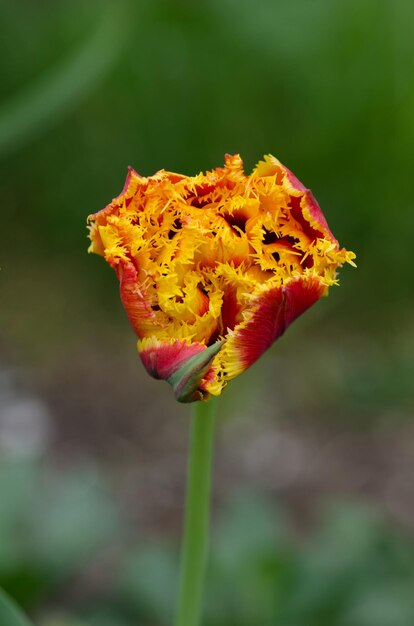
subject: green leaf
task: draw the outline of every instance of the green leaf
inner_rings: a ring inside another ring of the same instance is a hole
[[[21,611],[15,603],[0,589],[0,622],[1,626],[32,626],[28,619]]]

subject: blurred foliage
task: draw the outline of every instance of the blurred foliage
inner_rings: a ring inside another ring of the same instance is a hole
[[[414,543],[380,517],[373,508],[361,503],[338,501],[325,502],[311,531],[301,538],[292,534],[287,513],[265,498],[248,492],[234,494],[217,518],[212,538],[212,553],[208,573],[205,626],[411,626],[414,621]],[[173,613],[178,571],[178,548],[165,538],[141,536],[129,529],[126,519],[115,519],[116,501],[95,470],[67,470],[56,473],[36,462],[10,462],[0,465],[0,479],[9,482],[8,497],[1,500],[0,519],[0,584],[35,615],[38,626],[161,626],[169,624]],[[105,583],[98,588],[87,572],[94,567],[104,575]],[[108,544],[117,549],[109,562],[105,556]],[[72,590],[80,587],[77,597]]]
[[[114,30],[120,41],[120,25],[115,22],[120,16],[119,10],[107,10],[95,32],[66,64],[45,73],[15,97],[6,102],[0,112],[0,152],[7,154],[17,150],[28,141],[41,134],[49,125],[57,122],[63,114],[77,106],[82,99],[94,89],[99,78],[106,73],[116,58],[120,47],[113,34]],[[111,46],[107,45],[108,37],[112,37]]]
[[[346,276],[342,291],[335,296],[347,311],[389,319],[413,294],[410,252],[413,223],[412,199],[409,189],[414,128],[412,113],[414,105],[414,47],[411,35],[414,7],[410,0],[262,0],[253,7],[246,0],[209,0],[203,3],[154,1],[150,3],[85,1],[58,2],[21,0],[2,4],[0,32],[4,50],[0,62],[1,80],[0,141],[3,147],[3,194],[7,232],[19,225],[18,253],[34,254],[41,247],[48,256],[64,251],[73,261],[84,253],[85,215],[101,207],[122,188],[127,163],[147,175],[162,167],[192,173],[221,164],[224,152],[241,152],[248,170],[264,153],[272,151],[313,188],[339,240],[358,252],[359,271]],[[96,271],[92,263],[84,262],[88,275]]]
[[[0,623],[4,626],[31,626],[31,625],[26,617],[20,609],[11,599],[4,591],[0,589]]]
[[[66,474],[52,473],[41,466],[27,461],[15,462],[3,461],[0,465],[0,572],[0,585],[20,603],[29,607],[34,606],[64,582],[80,567],[88,562],[89,557],[106,543],[109,537],[113,538],[117,526],[114,505],[105,492],[95,471],[86,468]]]

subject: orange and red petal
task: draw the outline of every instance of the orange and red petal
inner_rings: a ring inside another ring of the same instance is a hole
[[[285,286],[271,288],[260,297],[258,304],[248,322],[235,329],[234,335],[232,339],[232,350],[237,356],[242,370],[247,369],[281,336],[292,322],[316,302],[326,292],[326,288],[318,278],[300,278],[291,281]]]
[[[327,236],[334,241],[338,241],[336,239],[330,230],[326,220],[318,203],[310,190],[306,188],[292,172],[286,167],[283,164],[282,167],[285,172],[285,186],[287,178],[289,187],[294,191],[300,192],[301,198],[302,215],[308,220],[313,228],[319,228],[322,232],[322,236]]]
[[[128,206],[136,192],[137,186],[145,183],[147,179],[144,178],[139,174],[129,165],[127,176],[122,191],[107,205],[102,209],[95,213],[88,216],[88,221],[96,222],[99,225],[106,225],[108,216],[116,213],[118,209],[122,207],[124,203]]]
[[[293,173],[277,159],[271,155],[266,155],[263,160],[258,163],[253,173],[254,176],[264,177],[269,176],[275,176],[277,185],[280,185],[290,196],[290,205],[294,219],[299,222],[304,228],[304,232],[308,234],[313,240],[316,236],[327,237],[337,243],[337,241],[330,230],[325,218],[318,204],[311,191],[305,187]]]
[[[159,340],[155,337],[149,337],[140,341],[138,344],[139,353],[142,361],[149,374],[154,378],[166,380],[172,376],[187,360],[206,349],[206,346],[200,343],[189,343],[183,340],[175,340],[165,341]]]
[[[138,337],[143,337],[154,329],[156,322],[155,315],[148,300],[138,282],[137,270],[131,261],[126,263],[119,263],[116,269],[120,284],[120,295],[122,303],[132,326]]]
[[[317,277],[303,279],[301,278],[290,281],[284,288],[285,301],[284,310],[284,330],[286,330],[291,323],[327,293],[327,286]]]

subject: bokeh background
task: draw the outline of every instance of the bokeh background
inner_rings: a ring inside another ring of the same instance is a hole
[[[41,626],[167,626],[171,621],[177,582],[178,546],[182,520],[189,409],[174,403],[169,387],[146,376],[136,354],[135,338],[119,302],[116,277],[100,257],[88,256],[85,220],[121,191],[128,164],[146,176],[163,167],[190,174],[222,165],[225,152],[242,154],[247,172],[268,151],[276,155],[315,193],[339,242],[357,253],[358,269],[342,268],[340,286],[303,316],[260,362],[229,386],[220,403],[216,453],[212,541],[204,624],[210,626],[411,626],[414,622],[414,388],[413,156],[414,138],[414,3],[410,0],[224,0],[189,1],[3,0],[0,5],[0,173],[1,177],[0,318],[0,583]]]

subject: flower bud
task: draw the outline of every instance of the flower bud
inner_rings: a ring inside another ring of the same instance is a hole
[[[172,385],[176,399],[183,402],[206,400],[212,395],[219,395],[229,381],[253,364],[287,328],[292,322],[337,283],[336,269],[346,262],[353,264],[354,254],[340,247],[330,230],[318,204],[313,196],[286,167],[269,154],[258,164],[250,176],[245,175],[240,155],[226,155],[225,166],[191,177],[161,170],[151,177],[142,177],[130,168],[122,193],[100,212],[90,216],[90,251],[103,255],[118,275],[122,303],[138,338],[138,349],[143,363],[151,376],[166,380]]]

